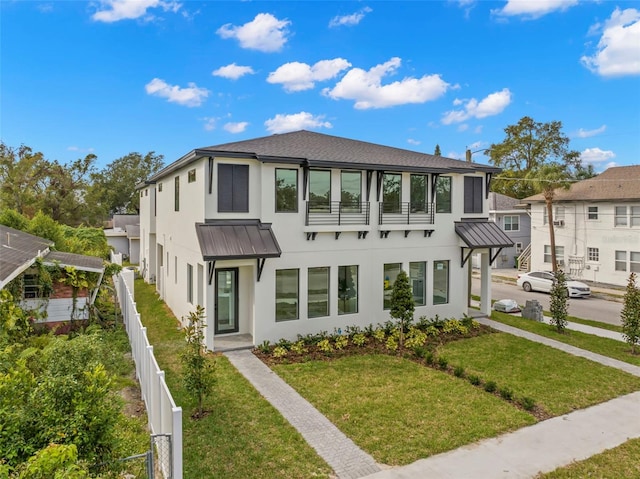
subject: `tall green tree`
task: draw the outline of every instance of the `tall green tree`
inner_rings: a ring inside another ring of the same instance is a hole
[[[434,154],[434,156],[442,156],[441,154],[441,150],[439,144],[436,144]]]
[[[44,187],[44,181],[47,175],[48,163],[40,152],[35,153],[28,146],[22,145],[18,148],[11,147],[2,142],[0,146],[0,209],[11,208],[24,215],[33,216],[39,208],[38,198]]]
[[[390,316],[398,321],[399,330],[400,332],[399,344],[402,348],[404,341],[404,334],[405,330],[413,320],[415,308],[415,300],[414,302],[412,291],[407,273],[403,270],[401,270],[394,283],[390,302],[391,306],[390,311]]]
[[[632,354],[636,354],[636,347],[640,345],[640,289],[636,283],[637,276],[635,272],[631,272],[628,281],[626,291],[624,298],[624,305],[621,314],[623,336],[632,349]]]
[[[551,324],[555,326],[558,332],[562,333],[566,329],[568,314],[568,292],[565,273],[560,270],[555,273],[555,279],[550,294],[550,302]]]

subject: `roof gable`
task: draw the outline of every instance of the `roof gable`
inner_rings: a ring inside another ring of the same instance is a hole
[[[54,244],[53,242],[19,230],[2,225],[0,225],[0,288],[10,281],[26,269],[39,257],[48,252],[50,247]]]

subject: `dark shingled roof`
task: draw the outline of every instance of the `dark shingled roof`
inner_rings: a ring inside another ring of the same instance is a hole
[[[167,174],[199,158],[209,156],[229,156],[255,159],[265,162],[276,162],[302,164],[311,167],[347,167],[364,169],[444,173],[451,172],[474,172],[478,171],[497,172],[502,170],[491,166],[474,163],[361,141],[302,130],[293,132],[212,146],[195,150],[168,166],[150,178],[147,182],[152,183]]]
[[[0,290],[10,281],[29,267],[35,260],[39,256],[45,253],[54,243],[51,241],[0,224]]]
[[[103,260],[98,257],[63,252],[53,251],[46,255],[44,259],[45,263],[53,264],[54,263],[63,266],[71,266],[81,270],[97,272],[102,272],[104,269]]]
[[[456,232],[469,248],[482,248],[505,247],[510,247],[515,244],[500,227],[496,223],[485,220],[480,220],[476,221],[462,221],[454,222]]]
[[[554,202],[561,201],[603,201],[612,200],[621,201],[625,200],[630,201],[636,201],[640,200],[640,165],[632,165],[634,166],[614,167],[610,168],[593,178],[588,179],[572,184],[569,189],[556,189],[554,193]],[[542,194],[536,194],[520,201],[524,203],[543,202],[544,198]]]
[[[211,261],[227,259],[264,258],[273,257],[280,257],[281,251],[270,224],[264,224],[257,220],[226,220],[217,221],[208,219],[207,223],[196,223],[196,231],[204,261]]]
[[[504,211],[508,211],[516,209],[516,205],[520,204],[520,200],[501,194],[490,191],[488,199],[489,205],[489,209],[497,212]]]

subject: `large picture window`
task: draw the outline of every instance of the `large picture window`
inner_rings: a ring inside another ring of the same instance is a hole
[[[434,261],[433,272],[433,305],[446,304],[449,302],[449,297],[448,293],[449,287],[449,261]]]
[[[311,170],[309,173],[309,203],[310,211],[319,212],[330,212],[331,190],[331,172],[322,170]]]
[[[402,178],[400,174],[383,174],[383,211],[386,213],[401,213],[400,205],[401,207],[402,189],[401,180]]]
[[[344,211],[359,211],[361,199],[361,172],[341,171],[341,206]]]
[[[276,212],[297,212],[298,206],[298,170],[292,169],[276,169],[275,175],[276,175],[275,183],[276,191]]]
[[[391,308],[391,298],[395,281],[402,268],[402,263],[393,263],[391,264],[384,264],[383,281],[383,307],[385,310]]]
[[[428,197],[428,177],[424,175],[418,175],[412,174],[410,177],[410,192],[411,212],[416,213],[423,213],[428,211],[427,205]]]
[[[308,317],[313,318],[329,316],[329,279],[330,267],[316,267],[308,269]]]
[[[218,212],[249,212],[249,165],[227,164],[218,164]]]
[[[436,187],[436,213],[451,213],[451,200],[452,182],[452,178],[448,176],[441,176],[437,178]]]
[[[414,302],[416,306],[422,306],[426,304],[426,262],[411,262],[409,265],[409,277],[412,289]]]
[[[299,319],[299,310],[298,306],[299,302],[299,269],[286,269],[284,270],[276,270],[276,321],[284,321]]]
[[[338,271],[338,314],[350,314],[358,312],[358,265],[351,265],[349,266],[339,266]]]

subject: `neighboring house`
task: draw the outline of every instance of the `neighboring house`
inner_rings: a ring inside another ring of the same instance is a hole
[[[88,318],[88,305],[93,304],[98,290],[79,289],[74,302],[72,287],[58,281],[53,283],[51,292],[44,292],[38,277],[38,269],[35,264],[39,258],[45,266],[73,267],[77,270],[93,272],[99,275],[98,287],[102,279],[104,268],[102,259],[95,257],[54,251],[50,250],[53,242],[0,224],[0,290],[12,281],[22,277],[20,302],[23,309],[47,311],[43,322],[56,322]]]
[[[629,273],[633,271],[640,274],[640,165],[609,168],[598,176],[575,183],[568,190],[556,189],[553,201],[553,216],[557,259],[561,267],[572,276],[585,280],[623,286],[627,284]],[[530,205],[532,225],[531,232],[531,269],[551,270],[551,251],[547,211],[543,196],[539,193],[521,201]]]
[[[131,264],[138,264],[140,260],[140,241],[139,234],[140,216],[129,214],[114,214],[112,221],[112,227],[104,230],[109,245],[113,248],[115,252],[125,255],[129,260]]]
[[[161,297],[179,318],[184,318],[200,304],[206,309],[205,345],[212,350],[218,335],[248,334],[253,344],[324,331],[344,330],[348,326],[365,326],[389,320],[389,302],[392,286],[401,268],[409,274],[416,306],[415,317],[463,317],[468,311],[472,253],[481,252],[482,311],[489,313],[491,293],[490,263],[502,248],[514,244],[500,228],[488,219],[487,193],[492,175],[501,170],[493,167],[306,131],[299,131],[193,150],[141,184],[141,270],[146,281],[154,282]]]

